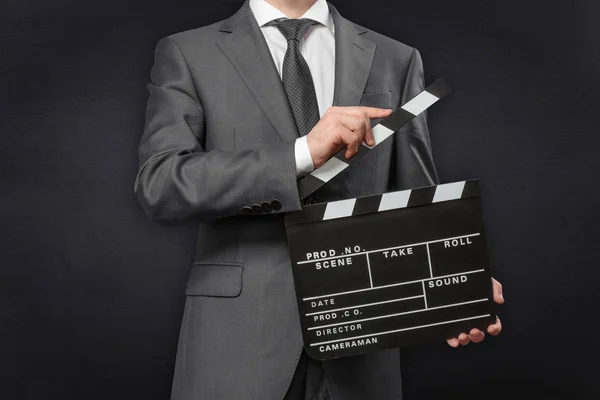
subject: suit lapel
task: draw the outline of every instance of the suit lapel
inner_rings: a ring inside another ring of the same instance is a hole
[[[355,106],[359,105],[363,93],[369,76],[375,53],[376,44],[361,36],[361,35],[369,30],[354,24],[341,16],[337,10],[332,4],[328,3],[333,18],[335,29],[335,83],[333,105],[338,106]]]
[[[236,70],[262,110],[282,140],[293,140],[298,137],[298,133],[290,106],[278,72],[274,63],[267,44],[246,0],[240,10],[221,25],[220,31],[225,32],[223,36],[216,44],[229,60]]]

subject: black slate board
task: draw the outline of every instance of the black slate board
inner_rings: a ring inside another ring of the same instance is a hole
[[[398,347],[435,340],[442,340],[475,327],[484,328],[495,321],[495,311],[480,201],[478,180],[466,181],[306,206],[302,211],[286,214],[286,229],[306,353],[313,358],[322,360],[371,352],[380,349]]]

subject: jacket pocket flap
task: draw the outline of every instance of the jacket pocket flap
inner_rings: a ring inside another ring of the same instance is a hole
[[[367,92],[363,93],[360,103],[361,106],[366,106],[382,108],[391,108],[392,106],[391,102],[392,98],[391,96],[391,92],[387,91],[388,92]]]
[[[231,262],[198,262],[193,264],[186,287],[185,294],[191,296],[237,297],[241,292],[242,286],[242,281],[243,263]]]

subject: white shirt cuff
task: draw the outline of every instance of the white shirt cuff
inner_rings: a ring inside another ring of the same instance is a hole
[[[311,154],[308,145],[306,136],[303,136],[295,140],[295,152],[296,172],[297,176],[306,175],[314,170],[314,166]]]

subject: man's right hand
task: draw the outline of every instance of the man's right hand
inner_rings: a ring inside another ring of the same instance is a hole
[[[307,135],[307,142],[315,168],[319,168],[322,165],[335,154],[346,147],[345,155],[346,159],[351,157],[358,152],[363,141],[370,146],[375,145],[370,119],[387,117],[392,113],[392,109],[385,109],[369,107],[355,106],[342,107],[334,106],[328,109],[322,118]]]

